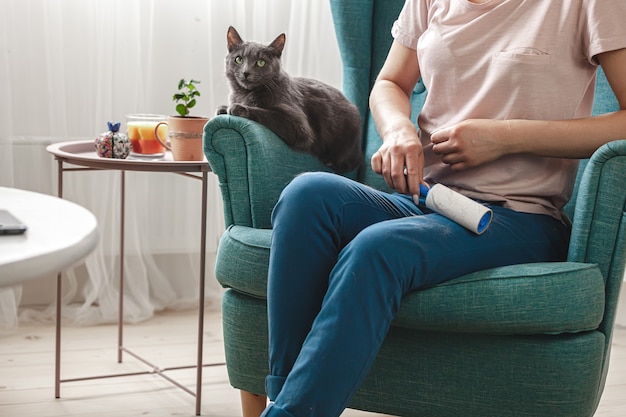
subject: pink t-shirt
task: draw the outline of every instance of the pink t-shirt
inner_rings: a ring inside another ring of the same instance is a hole
[[[422,79],[429,93],[417,121],[426,158],[425,179],[430,182],[445,184],[473,198],[503,203],[505,207],[520,211],[561,217],[561,209],[571,195],[578,164],[577,160],[539,157],[528,155],[511,155],[470,170],[455,173],[433,153],[430,138],[432,132],[470,118],[557,120],[591,116],[597,63],[593,58],[599,53],[626,47],[626,0],[491,0],[483,4],[475,4],[465,0],[407,0],[401,13],[392,30],[393,37],[405,46],[417,50]]]

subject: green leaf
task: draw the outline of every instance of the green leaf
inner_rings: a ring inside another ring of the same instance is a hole
[[[178,104],[176,107],[176,111],[182,116],[184,117],[185,116],[190,112],[184,104]]]
[[[193,99],[187,103],[187,107],[189,108],[193,108],[196,104],[196,100],[194,99]]]
[[[173,95],[173,100],[176,101],[183,100],[187,97],[183,94],[179,93]]]
[[[183,79],[182,78],[179,82],[178,87],[179,90],[182,89],[185,84],[185,80]]]

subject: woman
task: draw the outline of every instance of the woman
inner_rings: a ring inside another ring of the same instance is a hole
[[[568,248],[569,222],[561,209],[571,194],[577,167],[576,158],[585,158],[605,142],[626,137],[626,3],[600,0],[408,0],[393,28],[394,42],[371,94],[370,104],[383,144],[371,159],[372,168],[398,193],[382,193],[339,176],[319,173],[299,176],[284,191],[274,211],[268,291],[270,370],[266,385],[271,402],[263,416],[308,417],[339,416],[366,375],[399,307],[401,296],[477,270],[518,263],[564,260]],[[413,202],[421,184],[441,183],[491,207],[495,215],[488,230],[479,236]],[[623,110],[609,115],[591,117],[595,71],[601,64]],[[411,119],[409,97],[420,76],[429,93],[418,119],[419,131]]]

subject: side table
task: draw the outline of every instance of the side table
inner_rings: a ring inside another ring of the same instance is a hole
[[[47,147],[47,151],[52,154],[58,162],[58,197],[63,197],[63,174],[67,172],[101,170],[115,170],[120,171],[121,188],[120,195],[120,239],[119,276],[120,280],[118,322],[118,363],[122,362],[124,352],[150,367],[149,371],[66,379],[61,379],[60,367],[61,361],[61,307],[62,277],[60,272],[57,277],[57,310],[55,352],[55,397],[60,399],[60,387],[61,383],[103,378],[150,374],[158,375],[195,397],[195,414],[201,415],[202,371],[203,366],[221,366],[225,363],[203,364],[203,343],[206,253],[206,241],[207,179],[210,168],[207,161],[174,161],[170,151],[166,152],[165,157],[161,160],[133,159],[118,159],[100,158],[95,152],[93,141],[81,141],[77,142],[65,142],[53,144]],[[200,276],[199,283],[197,348],[197,361],[195,365],[172,368],[159,368],[123,345],[124,249],[125,211],[125,171],[166,172],[179,174],[187,177],[201,180],[202,195],[201,206]],[[196,388],[194,392],[166,375],[166,371],[196,367]],[[75,167],[65,167],[66,163]]]

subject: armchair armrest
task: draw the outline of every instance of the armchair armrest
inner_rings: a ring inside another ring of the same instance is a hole
[[[621,284],[623,280],[626,261],[626,140],[619,140],[605,144],[596,151],[589,160],[582,175],[575,207],[572,232],[568,257],[570,262],[598,263],[606,285],[605,316],[601,327],[612,326],[614,319]]]
[[[211,119],[206,125],[204,131],[204,152],[211,168],[218,178],[223,200],[225,223],[227,227],[234,224],[263,229],[271,228],[271,212],[283,188],[299,173],[314,171],[331,171],[326,165],[314,156],[294,150],[269,129],[258,123],[241,117],[222,115]]]

